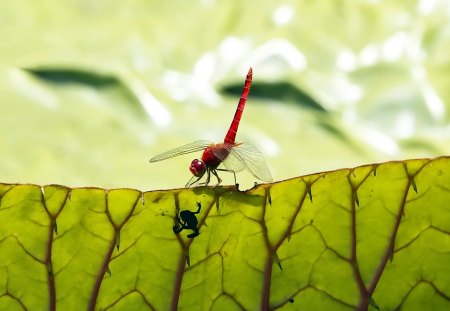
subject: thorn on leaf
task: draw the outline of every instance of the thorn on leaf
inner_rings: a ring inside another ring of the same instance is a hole
[[[369,304],[374,308],[378,310],[380,310],[379,307],[374,300],[372,296],[371,295],[368,299]]]
[[[358,207],[359,207],[359,200],[358,195],[356,190],[355,189],[354,194],[355,201]]]
[[[416,193],[418,193],[416,184],[414,178],[411,178],[411,183],[413,188]]]
[[[54,232],[57,236],[58,233],[58,229],[56,219],[53,219],[52,222],[53,222]]]
[[[185,255],[185,259],[188,266],[190,267],[190,256],[188,251]]]
[[[116,231],[116,240],[115,242],[116,246],[118,252],[120,248],[120,231]]]

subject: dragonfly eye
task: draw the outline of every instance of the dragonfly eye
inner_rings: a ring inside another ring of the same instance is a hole
[[[189,168],[192,174],[197,177],[200,177],[204,175],[206,171],[206,167],[205,163],[202,160],[196,159],[192,161]]]

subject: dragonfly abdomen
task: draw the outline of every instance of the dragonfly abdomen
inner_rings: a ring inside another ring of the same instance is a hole
[[[231,144],[235,143],[235,139],[239,125],[245,105],[250,89],[252,81],[252,72],[253,74],[252,68],[250,68],[247,75],[243,90],[233,119],[229,129],[225,137],[224,142],[225,143]]]

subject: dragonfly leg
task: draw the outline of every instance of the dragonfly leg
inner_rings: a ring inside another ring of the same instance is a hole
[[[205,182],[199,183],[198,182],[198,186],[207,186],[209,184],[210,180],[210,170],[207,170],[206,173],[207,173],[207,177]],[[197,182],[201,177],[200,177],[195,181]]]
[[[210,181],[210,171],[211,170],[207,169],[207,178],[205,184],[206,187],[209,183]]]
[[[203,176],[201,176],[197,178],[195,177],[197,176],[192,176],[189,180],[185,186],[185,187],[189,187],[197,183],[202,177]]]
[[[217,187],[222,181],[222,180],[218,175],[216,171],[217,170],[213,170],[211,171],[217,179],[217,184],[213,187]]]
[[[235,185],[237,190],[239,191],[239,184],[237,182],[236,175],[235,171],[226,169],[215,169],[218,171],[223,171],[231,173],[233,173]],[[219,177],[221,183],[222,180]],[[218,177],[217,174],[216,176]]]

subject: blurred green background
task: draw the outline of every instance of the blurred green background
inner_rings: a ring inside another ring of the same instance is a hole
[[[275,181],[314,172],[389,160],[450,154],[449,138],[450,68],[450,2],[446,0],[386,1],[379,0],[299,1],[187,1],[35,0],[0,1],[0,103],[1,181],[40,184],[56,183],[71,186],[134,187],[145,190],[183,186],[190,177],[187,167],[196,154],[157,163],[147,163],[151,157],[174,147],[200,139],[222,141],[231,121],[248,68],[254,67],[253,86],[237,137],[238,141],[250,141],[264,153]],[[254,181],[249,173],[238,174],[239,182],[249,185]],[[225,183],[232,183],[232,177],[224,173]]]

